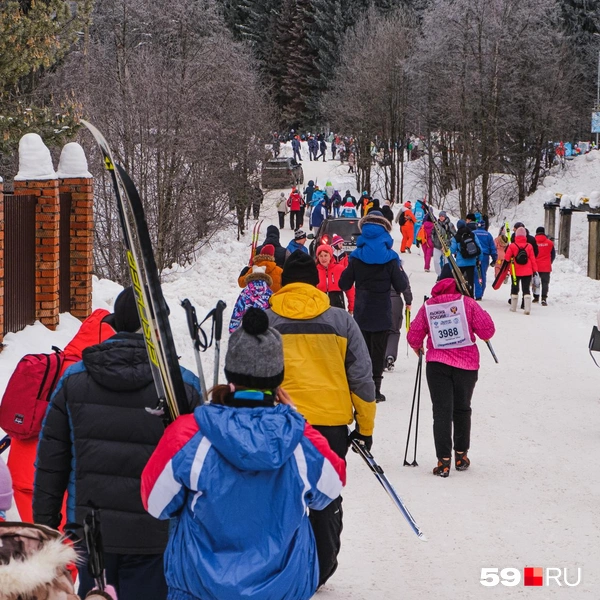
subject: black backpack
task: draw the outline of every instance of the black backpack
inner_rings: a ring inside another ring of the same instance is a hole
[[[527,264],[529,259],[526,251],[526,247],[522,247],[518,246],[515,242],[515,246],[517,247],[518,251],[515,258],[515,262],[520,265],[525,265]]]
[[[403,226],[406,222],[407,220],[405,215],[405,211],[401,211],[399,217],[398,221],[400,226]]]
[[[463,258],[467,259],[476,257],[480,254],[480,250],[475,240],[473,232],[469,231],[462,234],[459,244],[460,253]]]

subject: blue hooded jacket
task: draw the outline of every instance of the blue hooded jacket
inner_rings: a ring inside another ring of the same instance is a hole
[[[383,226],[372,223],[365,223],[362,227],[361,235],[357,239],[357,247],[349,256],[358,259],[367,264],[384,264],[392,260],[397,260],[400,265],[400,259],[398,254],[392,250],[393,244],[393,239]]]
[[[180,417],[168,428],[142,474],[142,499],[148,511],[160,520],[175,517],[165,555],[165,571],[170,600],[308,600],[316,591],[319,573],[315,541],[306,508],[323,509],[338,496],[345,481],[345,466],[343,460],[333,453],[324,438],[306,422],[302,416],[289,406],[241,408],[207,404],[193,414]]]

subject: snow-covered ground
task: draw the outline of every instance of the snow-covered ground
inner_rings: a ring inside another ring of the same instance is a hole
[[[600,374],[587,353],[588,338],[600,304],[600,283],[586,278],[581,258],[587,249],[587,229],[574,218],[572,246],[574,260],[556,259],[547,308],[534,304],[531,316],[508,312],[508,286],[496,292],[488,288],[481,306],[491,313],[498,331],[492,341],[500,362],[496,365],[484,344],[480,343],[481,368],[473,402],[472,469],[441,480],[430,473],[435,464],[429,396],[425,380],[422,389],[417,468],[402,467],[417,361],[413,352],[407,352],[403,333],[395,372],[385,373],[382,390],[388,400],[378,405],[373,452],[427,536],[428,542],[419,541],[361,459],[350,452],[348,460],[348,484],[344,494],[344,535],[339,570],[316,597],[322,600],[470,599],[499,598],[600,598],[600,534],[598,464],[600,453]],[[221,298],[228,304],[227,320],[238,294],[237,275],[248,259],[250,237],[238,242],[230,231],[220,234],[205,247],[197,263],[171,270],[164,278],[164,292],[171,309],[171,322],[182,365],[196,369],[183,311],[177,305],[188,296],[202,318]],[[547,200],[548,190],[573,194],[600,189],[600,175],[595,173],[597,163],[578,158],[507,218],[523,220],[531,231],[543,223],[543,202]],[[39,324],[5,337],[6,348],[0,356],[0,393],[19,358],[27,352],[47,351],[52,344],[63,346],[76,331],[77,321],[69,315],[62,315],[59,328],[54,334]],[[573,589],[551,583],[543,591],[522,586],[487,589],[480,584],[481,568],[520,568],[528,566],[568,568],[569,582],[575,580],[577,567],[582,569],[582,583]],[[316,162],[303,161],[305,180],[331,181],[343,195],[346,188],[356,193],[353,176],[338,161]],[[415,298],[412,310],[415,314],[434,283],[435,273],[424,273],[420,250],[403,256]],[[120,288],[112,282],[94,281],[94,306],[110,307]],[[280,190],[267,192],[263,210],[267,223],[276,221],[275,202]],[[207,381],[212,381],[213,349],[203,356]],[[293,237],[288,227],[281,232],[284,246]],[[406,178],[417,197],[418,182]],[[396,226],[392,235],[399,243],[400,233]]]

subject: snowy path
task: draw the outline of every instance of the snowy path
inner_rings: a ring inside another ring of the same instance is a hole
[[[463,474],[453,471],[446,481],[430,474],[435,462],[431,426],[431,405],[426,384],[423,380],[417,469],[402,466],[417,360],[412,351],[407,358],[404,332],[395,371],[384,375],[383,390],[388,400],[378,406],[373,452],[430,541],[420,543],[368,469],[357,456],[349,453],[348,484],[344,494],[344,535],[339,570],[315,598],[322,600],[456,600],[494,598],[600,598],[600,533],[598,468],[600,391],[599,375],[585,350],[600,298],[600,285],[574,273],[568,260],[553,277],[548,308],[534,305],[531,317],[508,312],[508,287],[496,292],[488,289],[482,305],[493,317],[498,331],[492,341],[501,364],[496,365],[484,344],[480,343],[482,369],[473,400],[472,468]],[[227,319],[238,294],[236,277],[248,258],[249,238],[238,243],[222,233],[206,248],[198,264],[178,269],[165,277],[164,291],[171,309],[171,322],[183,365],[196,369],[182,309],[177,308],[178,301],[189,296],[203,317],[220,297],[228,303]],[[569,579],[573,579],[577,566],[583,570],[583,582],[576,588],[548,586],[542,591],[523,587],[486,589],[479,583],[481,567],[514,567],[522,570],[524,566],[569,568]],[[39,324],[6,338],[7,347],[0,356],[0,390],[18,359],[26,352],[48,351],[51,344],[63,345],[75,331],[76,321],[63,315],[59,332],[52,334]],[[316,179],[323,186],[329,177],[342,194],[349,188],[355,194],[354,180],[338,162],[314,163],[304,160],[305,180]],[[424,273],[421,255],[403,255],[415,298],[414,314],[434,284],[434,273]],[[96,306],[109,306],[120,288],[103,280],[94,285],[94,301]],[[266,194],[264,210],[267,221],[276,222],[274,204],[279,190]],[[203,357],[208,381],[212,381],[212,349]],[[282,230],[282,244],[288,244],[292,231]],[[533,230],[540,223],[525,222]]]

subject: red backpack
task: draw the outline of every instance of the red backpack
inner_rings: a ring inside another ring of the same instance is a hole
[[[9,381],[0,406],[0,427],[10,436],[20,440],[27,440],[39,435],[45,414],[50,398],[59,379],[64,359],[63,351],[53,346],[54,353],[50,354],[27,354],[19,362]]]

